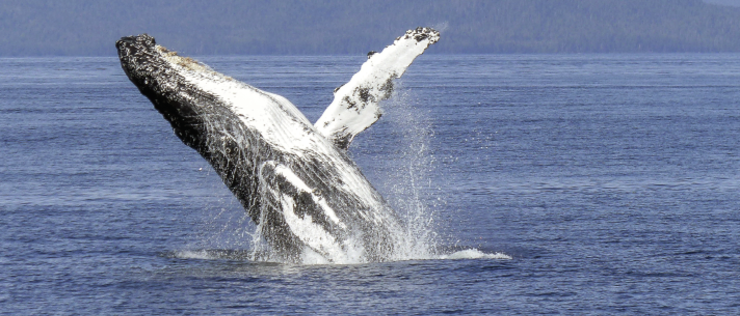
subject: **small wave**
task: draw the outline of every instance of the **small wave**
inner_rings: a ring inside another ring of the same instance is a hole
[[[206,249],[203,249],[201,250],[184,250],[169,252],[162,255],[170,258],[185,259],[212,260],[224,260],[251,261],[256,256],[252,251],[238,250]]]
[[[193,259],[208,260],[217,259],[217,256],[213,256],[212,252],[204,250],[199,250],[195,251],[179,251],[168,254],[172,257],[180,259]]]
[[[440,259],[449,259],[453,260],[462,259],[505,259],[509,260],[513,258],[508,255],[499,252],[495,253],[488,254],[480,251],[476,249],[465,249],[467,250],[458,251],[448,255],[444,255],[440,256]]]

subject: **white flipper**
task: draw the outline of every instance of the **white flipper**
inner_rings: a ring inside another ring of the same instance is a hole
[[[439,39],[439,32],[429,28],[417,28],[396,39],[393,44],[385,48],[382,52],[369,55],[368,60],[362,66],[360,71],[354,75],[350,81],[336,90],[334,100],[314,125],[321,134],[331,140],[340,148],[346,149],[356,135],[369,127],[377,121],[382,114],[379,105],[380,101],[391,96],[393,88],[392,80],[400,77],[417,56],[421,55],[429,45],[436,43]]]

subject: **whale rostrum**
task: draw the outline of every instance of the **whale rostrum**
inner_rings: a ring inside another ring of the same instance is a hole
[[[172,126],[174,132],[185,144],[194,149],[211,165],[257,225],[261,234],[281,261],[299,262],[304,251],[312,251],[333,262],[392,260],[403,241],[398,233],[404,226],[396,213],[368,181],[346,151],[354,137],[377,121],[381,114],[379,102],[391,95],[394,79],[400,77],[417,56],[421,55],[428,46],[438,41],[440,33],[430,28],[418,28],[407,32],[381,52],[372,54],[348,83],[335,90],[335,98],[317,122],[313,125],[287,98],[258,89],[215,71],[205,65],[190,58],[179,56],[156,43],[154,38],[146,34],[121,38],[116,44],[122,68],[132,82]]]

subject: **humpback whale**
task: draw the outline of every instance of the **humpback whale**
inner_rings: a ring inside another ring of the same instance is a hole
[[[351,80],[334,91],[334,99],[314,125],[287,98],[261,90],[222,74],[191,58],[183,57],[157,44],[154,38],[146,34],[124,37],[116,42],[122,68],[131,81],[171,125],[177,137],[207,160],[241,204],[279,260],[298,263],[305,251],[313,251],[331,262],[363,262],[392,260],[403,241],[398,233],[404,226],[398,215],[369,182],[347,153],[348,147],[356,135],[375,123],[381,116],[380,101],[389,97],[393,90],[393,80],[401,76],[414,59],[439,40],[439,31],[422,27],[408,31],[379,53],[372,53]]]

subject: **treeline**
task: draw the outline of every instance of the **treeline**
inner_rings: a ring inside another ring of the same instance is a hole
[[[124,1],[88,0],[2,0],[0,6],[0,56],[76,55],[81,56],[115,55],[114,42],[122,36],[148,32],[166,47],[191,55],[267,54],[358,54],[380,49],[407,29],[419,26],[442,27],[442,41],[429,53],[580,53],[603,52],[740,52],[740,8],[706,4],[700,0],[377,0],[354,1],[334,0],[279,1],[261,0],[161,1],[139,0]]]

